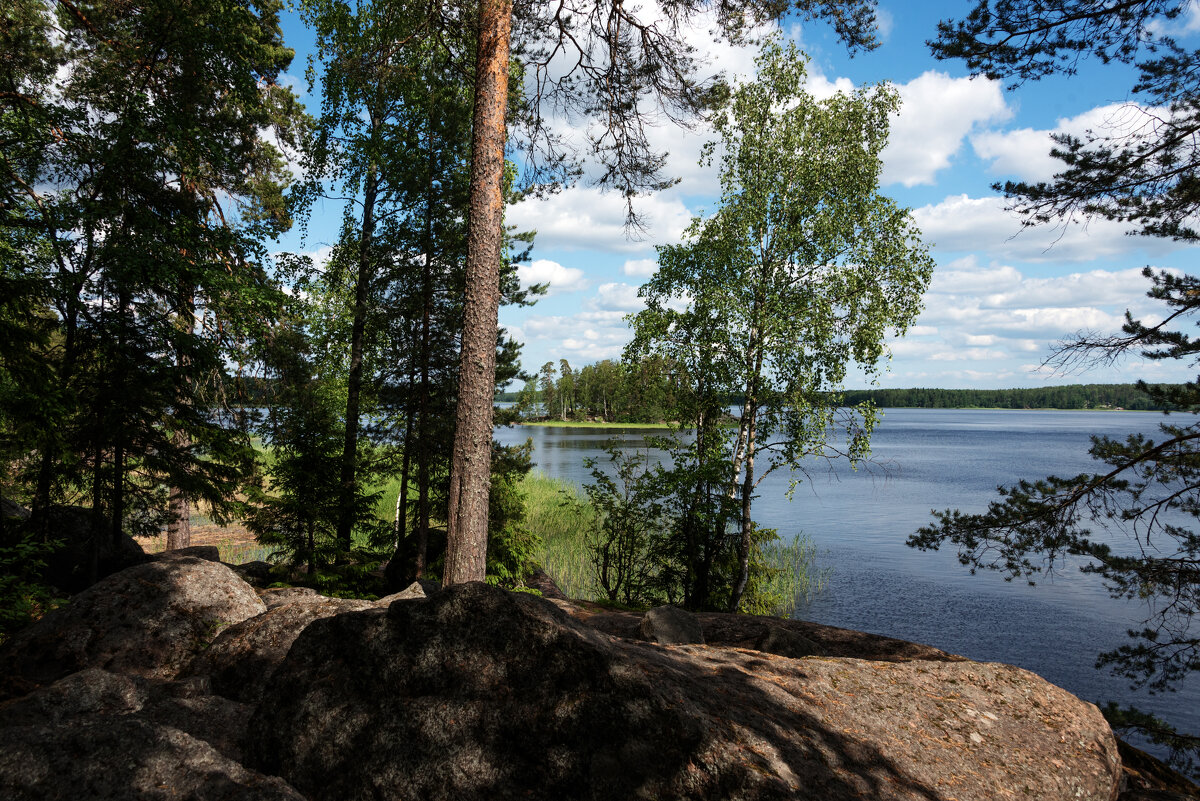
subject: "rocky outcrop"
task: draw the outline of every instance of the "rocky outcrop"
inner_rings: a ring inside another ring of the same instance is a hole
[[[48,537],[59,542],[59,546],[47,558],[44,576],[47,582],[67,594],[77,593],[99,580],[134,565],[143,564],[148,558],[141,546],[131,537],[123,532],[114,541],[108,522],[104,520],[98,530],[92,510],[79,507],[56,506],[47,510],[46,531]]]
[[[172,679],[225,628],[267,611],[253,590],[225,565],[189,556],[137,565],[97,583],[13,638],[0,653],[0,676],[34,685],[46,684],[85,668],[98,667],[112,672],[162,679]]]
[[[7,801],[62,799],[189,799],[199,801],[226,799],[298,801],[301,797],[279,779],[259,774],[240,765],[249,707],[198,691],[203,686],[188,682],[161,682],[89,668],[0,706],[0,796]]]
[[[995,799],[998,787],[1034,798],[1115,799],[1121,772],[1114,739],[1098,710],[1028,672],[1013,667],[962,662],[882,663],[848,659],[791,659],[738,649],[657,645],[608,637],[573,620],[545,600],[470,584],[445,590],[429,599],[318,620],[305,629],[269,682],[248,733],[255,766],[281,776],[312,799],[612,799],[642,798]]]
[[[81,799],[144,799],[148,801],[303,801],[303,797],[279,779],[254,772],[221,754],[209,744],[172,727],[158,724],[137,715],[81,718],[66,725],[0,726],[0,796],[9,801],[77,801]]]
[[[186,671],[187,676],[207,677],[214,692],[234,700],[250,703],[257,702],[268,679],[287,654],[297,636],[315,620],[347,612],[375,608],[371,601],[327,598],[314,593],[274,598],[276,605],[263,614],[247,619],[222,631],[211,644],[191,662]]]
[[[375,602],[331,599],[306,590],[266,590],[262,600],[224,565],[179,555],[121,572],[87,591],[0,650],[0,683],[14,699],[0,704],[0,799],[186,799],[564,799],[919,799],[929,801],[1006,798],[1116,799],[1122,780],[1116,742],[1096,709],[1034,675],[1010,666],[974,663],[924,646],[796,621],[712,614],[695,616],[707,644],[663,645],[637,639],[643,616],[472,584],[444,589],[423,585]],[[1130,787],[1121,801],[1151,798],[1146,793],[1183,791],[1147,781]]]
[[[967,661],[962,657],[925,645],[883,636],[798,620],[783,620],[778,618],[718,613],[699,613],[695,616],[700,623],[706,645],[753,649],[795,658],[808,655],[820,655],[894,662],[914,661]],[[577,621],[613,636],[630,639],[638,638],[642,615],[633,612],[615,611],[590,602],[557,600],[552,598],[552,602]],[[812,653],[803,653],[810,645]]]
[[[30,511],[26,508],[15,501],[0,495],[0,523],[7,525],[18,525],[28,520],[30,516]]]
[[[159,552],[148,557],[153,561],[186,557],[193,557],[214,562],[221,562],[219,547],[212,545],[198,545]]]

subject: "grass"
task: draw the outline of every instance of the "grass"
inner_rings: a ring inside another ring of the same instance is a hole
[[[526,421],[518,424],[525,426],[578,428],[593,429],[655,429],[666,430],[678,427],[673,424],[664,422],[654,423],[631,423],[596,421],[556,421],[546,420],[544,421]]]
[[[542,542],[536,560],[568,598],[600,601],[605,598],[598,585],[586,536],[597,524],[596,515],[583,492],[572,483],[534,472],[526,478],[528,524]],[[779,539],[756,547],[757,567],[745,612],[756,614],[790,618],[798,606],[809,601],[824,589],[830,572],[817,567],[817,548],[809,536],[798,534],[790,540]]]
[[[586,535],[596,523],[595,514],[581,490],[568,481],[552,478],[535,471],[526,477],[524,487],[527,493],[527,522],[541,543],[535,559],[568,597],[593,601],[599,594],[590,554],[586,542]]]
[[[756,582],[757,608],[745,610],[751,613],[790,618],[801,602],[806,604],[824,589],[828,582],[829,568],[821,569],[816,566],[817,550],[811,538],[803,534],[796,534],[790,542],[782,538],[756,547],[758,563],[762,572]]]

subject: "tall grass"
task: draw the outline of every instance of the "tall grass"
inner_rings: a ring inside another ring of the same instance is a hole
[[[396,505],[402,483],[399,477],[392,477],[379,490],[379,495],[377,499],[375,508],[376,514],[381,520],[391,522],[395,521]],[[415,485],[410,482],[410,498],[415,497],[412,493],[415,489]]]
[[[533,534],[541,541],[535,559],[568,597],[595,601],[599,593],[596,578],[586,540],[587,534],[597,524],[596,515],[581,490],[569,481],[552,478],[535,470],[526,477],[524,487],[527,494],[527,521]]]
[[[536,559],[567,597],[586,600],[600,600],[602,596],[587,543],[587,534],[599,524],[596,513],[581,490],[570,482],[533,472],[526,479],[528,524],[542,542]],[[790,618],[799,606],[806,604],[826,587],[829,570],[817,567],[817,547],[809,536],[798,534],[790,540],[780,539],[755,545],[751,584],[743,609],[746,613]]]
[[[754,547],[755,574],[752,578],[749,596],[743,610],[752,614],[769,615],[784,618],[791,618],[800,604],[807,604],[826,587],[830,570],[817,567],[817,548],[809,535],[797,534],[790,541],[780,538]]]

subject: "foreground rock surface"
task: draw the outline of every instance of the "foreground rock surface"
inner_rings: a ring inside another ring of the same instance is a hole
[[[213,691],[223,696],[242,702],[257,702],[270,675],[283,660],[297,636],[315,620],[346,612],[374,608],[370,601],[329,598],[312,593],[292,596],[286,599],[275,598],[277,605],[262,614],[248,619],[226,629],[188,665],[185,675],[208,677]]]
[[[1115,798],[1124,778],[1123,801],[1195,798],[1194,784],[1162,780],[1168,769],[1122,744],[1123,767],[1113,739],[1094,707],[1016,667],[973,663],[926,646],[804,622],[714,614],[697,615],[706,645],[663,645],[637,640],[643,616],[561,599],[551,601],[474,585],[445,590],[423,585],[375,602],[330,599],[305,589],[252,590],[225,566],[175,554],[159,563],[130,569],[103,585],[104,601],[83,592],[55,621],[52,615],[0,653],[0,704],[0,799],[309,799],[717,799],[923,799],[927,801],[1020,798]]]
[[[89,718],[59,726],[42,725],[0,729],[7,742],[0,749],[0,796],[10,801],[77,801],[81,799],[128,799],[214,801],[300,801],[304,798],[279,779],[250,771],[219,753],[213,746],[179,730],[135,716]]]
[[[223,628],[263,613],[267,608],[250,587],[225,565],[193,557],[181,557],[139,565],[114,574],[75,596],[68,605],[51,613],[17,635],[0,653],[0,674],[15,683],[46,684],[88,667],[158,679],[173,679]]]
[[[0,706],[0,797],[8,801],[47,801],[85,799],[189,799],[193,801],[299,801],[303,798],[280,779],[250,771],[239,763],[248,708],[211,695],[193,695],[188,683],[161,682],[89,668]]]
[[[253,767],[282,777],[313,800],[367,797],[379,799],[830,799],[1116,799],[1122,771],[1115,740],[1096,708],[1026,671],[1008,666],[961,661],[893,663],[831,658],[790,659],[745,649],[658,645],[609,637],[572,619],[548,601],[476,585],[450,588],[429,598],[317,620],[305,629],[268,683],[248,733]]]

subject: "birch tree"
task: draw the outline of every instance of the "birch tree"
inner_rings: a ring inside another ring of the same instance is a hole
[[[808,459],[845,457],[855,464],[869,454],[869,437],[878,417],[870,404],[839,411],[837,393],[853,365],[870,377],[878,372],[889,335],[901,335],[917,316],[934,265],[908,212],[879,192],[880,152],[887,142],[888,118],[899,108],[897,94],[887,86],[869,87],[819,100],[804,91],[804,57],[793,47],[769,43],[758,60],[758,77],[733,89],[713,120],[724,150],[718,161],[723,195],[716,213],[694,221],[681,244],[659,248],[659,272],[639,291],[648,308],[635,318],[634,354],[661,353],[686,366],[706,399],[744,398],[723,452],[730,465],[727,494],[738,501],[735,573],[728,607],[735,612],[746,589],[753,536],[752,501],[760,481],[777,469],[803,469]],[[712,420],[714,403],[700,404]],[[830,435],[836,428],[844,431],[844,439]],[[717,160],[710,146],[707,160]]]

